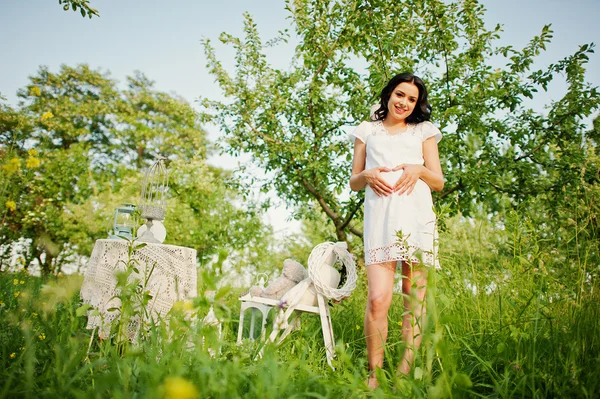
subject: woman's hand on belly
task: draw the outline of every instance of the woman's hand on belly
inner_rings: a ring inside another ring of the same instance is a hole
[[[389,195],[393,193],[393,187],[382,177],[382,173],[389,172],[393,171],[387,167],[377,167],[372,169],[364,170],[362,173],[364,178],[366,182],[373,191],[380,197]]]
[[[423,171],[426,168],[422,165],[416,164],[402,164],[395,167],[392,171],[397,171],[402,170],[403,172],[402,176],[398,180],[393,187],[393,191],[398,193],[399,196],[405,193],[408,195],[412,192],[422,175]]]

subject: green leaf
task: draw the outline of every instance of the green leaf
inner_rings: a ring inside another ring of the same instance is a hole
[[[89,304],[83,304],[83,305],[77,308],[75,313],[77,317],[79,317],[87,314],[88,310],[93,307]]]
[[[498,354],[503,353],[505,349],[505,343],[501,342],[498,344],[496,349]]]
[[[134,246],[133,250],[136,251],[143,248],[147,246],[147,243],[141,243]]]
[[[454,377],[454,383],[459,387],[465,389],[471,388],[473,385],[472,381],[470,380],[469,376],[463,373],[457,373]]]
[[[423,371],[421,367],[415,367],[414,372],[414,379],[417,380],[421,380],[423,376]]]
[[[219,289],[215,295],[215,300],[218,300],[223,298],[231,292],[231,289],[228,287],[223,287]]]

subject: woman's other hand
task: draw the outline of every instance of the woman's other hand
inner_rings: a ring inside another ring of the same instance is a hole
[[[403,174],[396,183],[393,188],[393,191],[398,193],[399,196],[405,193],[408,195],[412,192],[418,180],[420,179],[425,168],[423,165],[413,164],[402,164],[395,167],[393,171],[403,170]]]
[[[390,194],[394,191],[392,187],[381,177],[381,172],[388,172],[393,171],[387,167],[376,167],[362,172],[366,182],[371,188],[379,197],[386,196]]]

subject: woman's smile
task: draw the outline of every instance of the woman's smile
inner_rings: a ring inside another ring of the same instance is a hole
[[[408,111],[408,109],[404,107],[396,105],[395,107],[398,113],[401,114]]]
[[[395,119],[402,120],[408,118],[412,113],[416,105],[419,94],[418,88],[413,83],[405,82],[401,82],[394,90],[389,98],[388,105],[389,116],[391,116]]]

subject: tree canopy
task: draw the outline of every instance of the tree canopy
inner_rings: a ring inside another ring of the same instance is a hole
[[[0,177],[0,213],[3,221],[0,227],[0,259],[3,265],[10,264],[17,250],[19,261],[27,267],[33,262],[38,263],[45,274],[60,271],[62,265],[71,262],[73,254],[90,254],[95,239],[106,237],[108,224],[115,207],[122,203],[135,203],[139,199],[143,173],[159,153],[168,158],[171,177],[170,194],[165,225],[168,231],[168,241],[197,248],[200,262],[205,263],[223,252],[239,263],[243,264],[267,249],[262,240],[268,241],[270,231],[260,220],[261,210],[250,203],[243,209],[237,205],[238,197],[231,174],[207,164],[206,158],[210,151],[209,144],[196,112],[182,98],[157,91],[150,80],[139,71],[127,78],[127,86],[121,90],[108,73],[82,65],[74,67],[63,65],[57,74],[43,66],[18,93],[18,106],[0,105],[0,163],[3,172]]]
[[[286,3],[299,42],[289,68],[279,69],[270,65],[265,54],[266,49],[288,39],[287,32],[265,43],[251,16],[246,14],[242,38],[223,33],[218,39],[235,50],[235,68],[229,72],[219,59],[211,40],[204,40],[208,68],[222,89],[224,101],[204,99],[205,118],[218,124],[226,137],[226,149],[230,154],[250,153],[257,164],[276,177],[262,182],[264,189],[272,189],[289,204],[298,208],[302,217],[311,217],[311,203],[316,203],[330,221],[338,240],[352,241],[351,235],[360,237],[362,193],[348,193],[352,145],[345,137],[345,129],[369,118],[370,106],[377,102],[379,91],[396,72],[410,71],[423,78],[429,90],[434,122],[444,134],[440,149],[447,187],[437,197],[439,207],[467,215],[480,206],[493,213],[543,195],[555,204],[561,201],[563,187],[571,188],[579,184],[580,176],[576,172],[597,143],[589,140],[587,121],[597,112],[600,100],[599,90],[586,81],[585,67],[594,44],[582,44],[576,52],[541,69],[533,68],[537,56],[544,51],[552,36],[551,26],[546,26],[521,49],[496,44],[502,32],[501,25],[488,29],[484,23],[485,8],[476,1],[447,2],[436,0],[400,2],[345,0],[291,0]],[[554,80],[564,81],[568,87],[560,100],[547,102],[547,113],[534,112],[529,99],[540,98]],[[598,182],[597,166],[588,171],[585,178]]]

